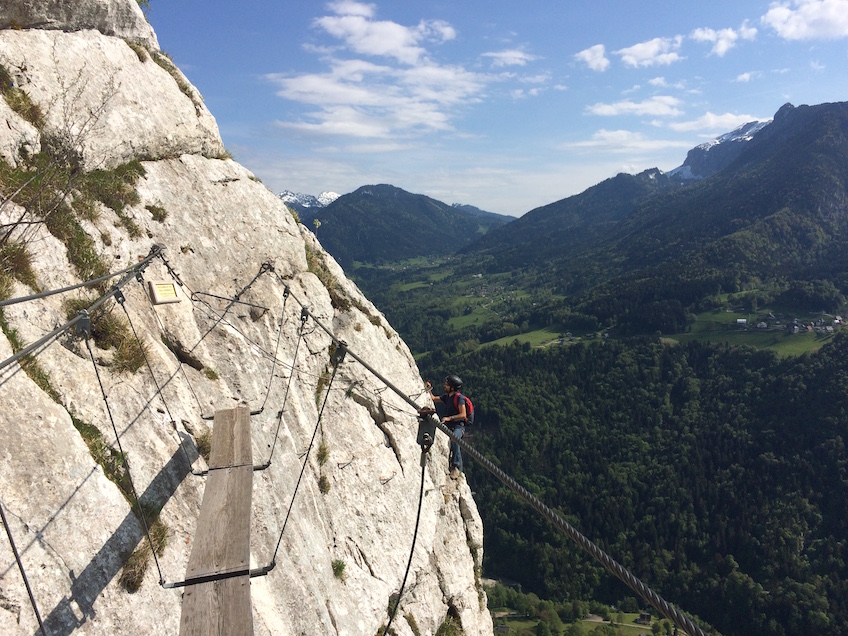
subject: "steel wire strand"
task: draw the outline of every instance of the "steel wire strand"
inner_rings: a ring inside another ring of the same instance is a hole
[[[248,336],[236,325],[226,319],[224,314],[220,313],[216,310],[207,302],[200,300],[193,300],[193,302],[203,305],[201,309],[209,319],[217,319],[217,323],[213,327],[219,323],[227,326],[244,338],[246,342],[254,347],[265,357],[269,359],[273,359],[274,355],[261,344],[257,342]],[[192,293],[196,296],[196,291]],[[278,360],[276,362],[282,362]]]
[[[157,395],[160,397],[168,415],[170,421],[176,430],[176,421],[171,412],[163,391],[164,386],[160,387],[152,368],[148,355],[135,328],[122,296],[116,297],[117,301],[123,310],[125,314],[135,339],[138,344],[151,378],[156,388],[156,393],[151,398],[149,402]],[[181,440],[180,440],[179,445],[183,453],[188,466],[191,468],[192,462]],[[178,431],[176,436],[180,437]]]
[[[267,569],[272,569],[276,564],[276,558],[294,503],[295,499],[301,483],[309,457],[312,448],[322,420],[323,413],[330,395],[330,389],[335,379],[338,369],[341,365],[346,351],[343,345],[336,350],[334,358],[336,362],[322,403],[309,445],[305,454],[299,476],[294,489],[291,499],[270,564]]]
[[[24,302],[40,299],[85,287],[89,287],[129,272],[134,272],[138,265],[133,265],[117,272],[109,274],[77,284],[53,290],[46,291],[22,297],[4,300],[0,300],[0,308]]]
[[[209,333],[216,328],[224,318],[233,305],[237,303],[242,295],[247,292],[258,279],[265,273],[272,270],[272,266],[268,263],[263,263],[259,271],[248,284],[235,294],[218,318],[199,341],[189,352],[190,354]]]
[[[418,509],[410,554],[406,569],[400,588],[396,602],[386,627],[382,633],[388,636],[390,628],[400,606],[403,593],[413,558],[419,528],[423,499],[426,464],[426,455],[423,455],[421,463],[421,481],[418,505]],[[422,450],[422,454],[426,452]]]
[[[163,389],[172,381],[177,374],[181,373],[192,395],[197,403],[199,412],[202,413],[203,407],[184,369],[182,360],[175,354],[178,364],[177,370],[173,373],[169,377],[162,386]],[[157,321],[161,333],[164,337],[166,330],[152,300],[146,292],[143,293],[147,297],[151,310]],[[179,278],[179,277],[170,267],[169,263],[163,257],[161,257],[173,279],[182,287],[187,287]],[[143,276],[139,275],[137,280],[143,289],[144,283]],[[189,292],[192,293],[189,287]]]
[[[122,458],[123,466],[130,484],[140,520],[144,530],[159,576],[160,585],[164,585],[164,579],[156,551],[150,533],[149,527],[136,489],[132,477],[127,456],[124,452],[103,384],[99,372],[90,343],[90,336],[86,331],[85,336],[86,346],[88,350],[95,372],[109,419],[114,433],[116,437],[116,442]]]
[[[215,321],[188,352],[190,354],[202,343],[223,320],[230,308],[238,301],[242,294],[248,291],[257,280],[265,273],[269,271],[273,271],[273,267],[268,263],[263,263],[258,272],[249,283],[236,293],[222,312]],[[183,368],[183,362],[178,357],[179,363],[179,367],[182,371],[188,385],[194,395],[200,409],[201,417],[205,419],[202,414],[203,408],[197,395]],[[202,302],[209,307],[209,310],[214,313],[214,310],[204,301],[195,301],[195,292],[191,292],[190,299],[194,302]],[[170,273],[172,271],[169,265],[166,265]],[[174,279],[179,281],[178,277]]]
[[[274,376],[279,348],[283,330],[285,323],[285,309],[289,294],[288,286],[284,291],[284,301],[281,310],[280,325],[277,336],[276,344],[272,360],[272,366],[269,379],[265,397],[259,410],[260,412],[264,411],[265,406],[269,397]]]
[[[299,348],[304,336],[304,327],[306,319],[306,315],[302,311],[301,318],[301,324],[299,330],[299,335],[294,352],[291,370],[284,394],[283,402],[278,413],[277,420],[277,426],[270,453],[267,460],[264,465],[270,466],[275,449],[281,427],[285,407],[287,403],[287,399],[289,395],[291,383],[294,376]],[[327,396],[330,392],[330,388],[328,385]]]
[[[676,625],[692,636],[708,636],[705,632],[674,606],[666,601],[624,567],[618,563],[593,542],[577,530],[561,516],[555,512],[487,458],[450,431],[449,427],[438,421],[437,426],[466,452],[511,490],[535,509],[605,567],[608,571],[619,579]]]
[[[43,623],[40,613],[21,559],[12,535],[11,530],[6,517],[2,501],[0,501],[0,515],[12,550],[24,583],[41,631],[44,636],[47,636],[47,632]]]
[[[72,319],[0,363],[0,370],[47,344],[51,344],[57,337],[76,324],[82,319],[83,315],[79,314]],[[148,256],[140,262],[120,281],[109,291],[96,300],[91,306],[87,308],[87,312],[91,312],[100,307],[133,277],[139,272],[143,272],[153,258],[162,251],[158,246],[154,246]]]

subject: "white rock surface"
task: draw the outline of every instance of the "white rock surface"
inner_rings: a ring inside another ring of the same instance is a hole
[[[110,365],[115,353],[91,347],[110,407],[108,412],[85,343],[64,336],[37,356],[60,400],[57,404],[14,364],[0,371],[0,497],[41,614],[52,634],[178,633],[181,591],[162,588],[152,563],[140,591],[129,595],[118,583],[122,562],[144,537],[131,507],[93,459],[70,417],[94,426],[115,447],[114,420],[141,499],[159,504],[171,536],[159,563],[166,582],[183,580],[205,484],[188,470],[206,465],[196,454],[195,439],[212,425],[201,417],[243,403],[264,412],[252,419],[254,461],[261,464],[274,449],[271,467],[254,475],[251,535],[252,567],[268,565],[291,507],[273,571],[250,582],[256,635],[373,635],[385,621],[390,595],[398,590],[409,557],[422,474],[415,411],[349,355],[336,372],[296,498],[291,501],[326,391],[332,339],[310,320],[300,332],[301,301],[340,339],[421,406],[427,403],[418,369],[406,345],[305,228],[296,224],[282,202],[234,160],[214,158],[223,147],[213,117],[182,93],[170,75],[150,60],[141,62],[116,25],[96,28],[81,18],[74,33],[54,29],[69,18],[67,5],[103,8],[109,17],[133,12],[134,0],[108,2],[12,2],[16,6],[47,11],[43,28],[0,31],[0,60],[47,115],[47,132],[82,131],[81,114],[103,106],[81,141],[87,167],[107,167],[141,157],[146,174],[137,185],[141,203],[124,211],[142,228],[142,238],[130,239],[113,212],[103,207],[99,220],[83,224],[114,271],[128,267],[158,244],[183,283],[180,303],[151,308],[141,285],[133,279],[124,287],[126,312],[148,349],[152,371],[118,374]],[[404,615],[413,615],[420,634],[434,634],[449,614],[459,617],[468,636],[493,634],[479,575],[483,527],[466,482],[447,479],[447,442],[440,433],[425,471],[422,517],[407,587],[393,628],[402,636],[414,634]],[[35,634],[38,625],[7,540],[0,533],[0,634]],[[5,321],[23,342],[33,342],[67,320],[60,296],[4,307]],[[52,289],[77,282],[63,244],[40,227],[30,235],[36,276],[42,289]],[[17,161],[20,144],[38,144],[37,131],[0,101],[0,152],[7,164]],[[250,283],[265,262],[272,264],[239,299],[268,310],[237,303],[219,324],[215,312],[226,303],[204,293],[229,298]],[[162,336],[182,347],[220,379],[179,363]],[[308,267],[307,251],[325,261],[332,293]],[[156,258],[145,272],[145,280],[171,280],[164,261]],[[0,210],[0,223],[15,217],[22,210],[11,201]],[[13,353],[9,339],[0,336],[0,362]],[[319,463],[315,448],[322,441],[329,452],[326,463]],[[154,221],[147,205],[165,209],[165,220]],[[333,575],[332,562],[345,561],[344,579]],[[331,486],[325,495],[318,490],[322,476]],[[17,282],[14,296],[32,292]],[[4,2],[0,23],[12,13]],[[104,105],[102,95],[116,88]]]
[[[225,153],[214,118],[204,105],[199,94],[177,70],[180,82],[189,89],[190,95],[185,94],[176,80],[143,49],[133,50],[124,40],[91,30],[72,33],[37,30],[0,30],[0,60],[18,87],[26,91],[41,108],[47,123],[47,132],[67,137],[81,152],[87,169],[110,168],[135,158],[154,159],[177,156],[186,153],[217,157]],[[11,136],[13,140],[27,141],[22,132]]]
[[[0,7],[0,29],[44,29],[70,31],[93,29],[109,35],[145,44],[158,49],[156,35],[144,16],[137,2],[105,0],[5,0]]]

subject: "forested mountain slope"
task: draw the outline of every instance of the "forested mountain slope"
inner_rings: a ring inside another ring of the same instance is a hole
[[[669,346],[647,340],[619,341],[535,350],[519,346],[487,348],[443,363],[461,376],[478,412],[472,430],[474,445],[498,460],[500,466],[667,598],[715,626],[725,636],[835,635],[848,633],[848,459],[845,443],[848,411],[848,338],[842,335],[815,355],[779,360],[772,354],[751,349],[698,344]],[[545,598],[598,598],[613,604],[632,594],[485,472],[472,465],[468,480],[474,484],[485,526],[487,574],[511,577]]]
[[[681,186],[681,182],[670,178],[655,168],[636,175],[621,173],[594,186],[579,194],[530,211],[505,227],[494,229],[476,242],[469,248],[490,271],[506,271],[518,267],[532,267],[559,257],[570,250],[582,247],[596,237],[605,234],[616,223],[628,217],[638,205],[653,195]]]
[[[369,185],[340,197],[324,208],[316,208],[312,214],[303,216],[301,220],[309,227],[313,227],[316,219],[319,223],[315,231],[322,244],[344,268],[350,268],[354,262],[373,263],[404,260],[422,256],[445,256],[454,254],[491,229],[509,223],[514,218],[460,206],[452,206],[423,195],[413,194],[390,185]]]

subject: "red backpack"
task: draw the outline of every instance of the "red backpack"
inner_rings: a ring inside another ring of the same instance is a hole
[[[471,426],[474,422],[474,407],[469,397],[464,395],[466,402],[467,407],[466,410],[466,424]],[[458,412],[458,400],[459,392],[454,394],[454,399],[455,407]]]

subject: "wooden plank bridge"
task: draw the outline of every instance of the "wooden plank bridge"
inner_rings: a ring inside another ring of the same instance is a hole
[[[186,572],[186,581],[206,578],[213,579],[187,586],[183,595],[180,631],[180,636],[253,636],[253,629],[250,590],[250,527],[253,472],[249,409],[244,407],[215,412],[208,474],[195,536]],[[214,579],[234,573],[238,575]]]

